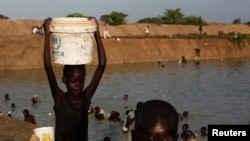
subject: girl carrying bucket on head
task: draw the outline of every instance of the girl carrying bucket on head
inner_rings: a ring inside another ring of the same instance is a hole
[[[88,111],[91,100],[99,84],[106,66],[106,56],[103,44],[100,36],[98,23],[96,19],[97,18],[89,17],[88,20],[95,20],[98,29],[94,33],[94,37],[96,41],[97,50],[98,58],[98,65],[94,73],[93,77],[88,86],[83,89],[85,85],[84,84],[86,74],[85,65],[64,65],[63,72],[62,81],[66,86],[67,90],[65,93],[59,86],[56,77],[54,73],[51,61],[50,44],[50,37],[51,33],[50,26],[52,19],[50,18],[45,19],[43,26],[45,31],[44,54],[44,66],[47,76],[52,95],[54,102],[54,110],[56,119],[55,128],[55,141],[88,141]]]

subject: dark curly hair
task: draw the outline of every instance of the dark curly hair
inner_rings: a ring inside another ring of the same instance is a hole
[[[63,71],[63,75],[66,76],[67,76],[67,73],[71,70],[73,69],[77,69],[83,71],[84,74],[86,74],[86,72],[85,65],[64,65]]]

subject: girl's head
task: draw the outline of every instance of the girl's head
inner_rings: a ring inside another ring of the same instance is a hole
[[[86,74],[86,72],[85,65],[65,65],[63,69],[63,75],[62,80],[65,84],[69,93],[75,96],[79,96],[80,95],[82,91],[84,86],[84,82]]]

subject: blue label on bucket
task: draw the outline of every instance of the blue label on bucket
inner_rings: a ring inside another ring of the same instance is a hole
[[[52,35],[52,37],[53,49],[59,49],[60,48],[61,40],[60,42],[60,37],[56,36],[57,35]]]
[[[56,56],[64,56],[64,52],[57,51],[53,51],[53,55]]]

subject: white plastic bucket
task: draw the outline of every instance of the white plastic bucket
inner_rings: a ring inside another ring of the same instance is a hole
[[[51,42],[53,61],[54,63],[63,64],[73,65],[76,64],[86,64],[90,63],[93,59],[93,47],[95,42],[94,33],[96,30],[97,26],[94,19],[90,20],[87,19],[89,18],[72,18],[66,17],[68,18],[53,18],[50,27],[51,33],[52,31],[51,38]]]
[[[54,127],[39,127],[41,128],[37,128],[33,129],[33,132],[35,133],[35,137],[36,135],[39,139],[39,141],[54,141]]]

